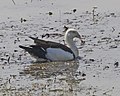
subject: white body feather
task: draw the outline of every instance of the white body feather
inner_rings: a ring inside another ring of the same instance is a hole
[[[48,58],[53,61],[65,61],[74,59],[74,57],[72,53],[66,51],[59,48],[47,48],[47,51],[46,58]]]

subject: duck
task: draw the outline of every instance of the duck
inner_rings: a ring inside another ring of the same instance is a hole
[[[69,61],[74,60],[79,57],[79,52],[77,47],[73,39],[75,38],[79,38],[82,44],[86,43],[82,40],[82,39],[80,35],[77,30],[70,28],[71,29],[67,29],[67,32],[66,30],[64,38],[66,45],[59,43],[51,41],[48,41],[36,38],[30,36],[29,39],[30,37],[33,41],[34,40],[35,45],[31,45],[28,47],[21,45],[18,46],[26,51],[38,61],[42,61],[46,62],[48,61],[52,62],[56,61],[54,62],[59,61]]]

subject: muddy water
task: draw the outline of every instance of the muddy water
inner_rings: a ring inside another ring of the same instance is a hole
[[[0,6],[3,10],[1,10],[0,17],[0,96],[119,96],[120,88],[119,84],[120,76],[120,69],[119,65],[120,59],[119,49],[120,45],[120,29],[119,25],[120,19],[120,15],[119,10],[115,11],[110,11],[109,8],[111,9],[118,8],[118,5],[114,6],[110,6],[113,4],[113,0],[109,4],[111,5],[107,6],[107,0],[103,4],[101,1],[87,2],[90,0],[83,1],[83,0],[72,2],[72,4],[66,0],[66,2],[60,1],[48,1],[50,2],[44,0],[31,2],[26,0],[21,2],[17,0],[13,0],[17,3],[13,6],[11,2],[8,2]],[[75,28],[80,33],[82,37],[85,41],[85,45],[81,45],[79,41],[75,39],[80,55],[81,59],[77,61],[66,62],[38,63],[34,63],[35,59],[28,54],[28,53],[23,50],[19,48],[19,45],[29,46],[30,44],[34,44],[32,40],[28,36],[38,37],[45,40],[49,40],[58,42],[64,44],[64,30],[63,26],[67,26],[71,28]],[[118,2],[115,0],[115,5]],[[106,12],[106,7],[108,9]]]
[[[7,64],[2,67],[1,71],[2,75],[0,79],[1,79],[1,87],[0,91],[1,95],[5,95],[20,96],[29,96],[27,95],[34,96],[39,96],[44,95],[42,96],[49,95],[62,95],[60,94],[67,95],[71,94],[76,94],[78,93],[76,92],[81,90],[80,85],[81,82],[85,80],[84,75],[86,74],[79,72],[81,71],[77,72],[78,66],[79,68],[79,63],[75,61],[70,61],[72,62],[60,62],[44,63],[38,64],[40,63],[23,64],[19,63],[20,64]]]
[[[60,62],[44,63],[40,64],[32,62],[36,61],[27,53],[23,50],[19,48],[19,45],[23,44],[23,45],[27,46],[31,44],[35,44],[33,42],[28,36],[38,37],[47,40],[55,41],[57,42],[64,43],[63,39],[64,34],[64,30],[63,25],[65,25],[61,23],[69,23],[69,20],[65,19],[67,18],[66,16],[74,17],[76,15],[69,15],[72,13],[66,12],[60,14],[66,14],[64,22],[61,21],[61,18],[57,17],[56,19],[56,15],[50,15],[48,10],[47,12],[39,13],[39,15],[37,16],[29,16],[28,18],[22,17],[22,16],[18,18],[9,16],[0,22],[0,74],[0,95],[3,96],[47,96],[51,95],[49,96],[57,95],[55,96],[62,95],[74,95],[79,93],[76,93],[83,89],[80,88],[80,83],[85,80],[85,73],[78,70],[79,66],[79,61],[65,62]]]

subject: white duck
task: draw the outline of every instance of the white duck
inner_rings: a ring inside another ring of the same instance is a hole
[[[35,41],[33,42],[37,45],[30,45],[30,47],[21,46],[21,44],[19,47],[26,50],[27,52],[33,56],[39,61],[43,60],[46,61],[66,61],[73,60],[78,57],[79,53],[79,52],[76,46],[74,41],[73,40],[75,37],[80,39],[82,44],[83,43],[85,42],[83,41],[82,41],[81,37],[78,32],[74,29],[68,29],[65,34],[65,38],[66,46],[62,44],[50,41],[45,41],[37,38],[29,37]]]

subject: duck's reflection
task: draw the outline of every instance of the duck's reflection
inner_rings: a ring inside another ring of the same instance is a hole
[[[51,76],[66,75],[68,77],[74,76],[79,66],[79,62],[77,61],[69,61],[67,62],[55,62],[41,63],[33,63],[33,64],[28,66],[25,68],[23,73],[26,74],[30,74],[30,75],[35,77],[36,78],[50,78]]]
[[[31,65],[24,69],[23,74],[26,75],[30,75],[30,76],[35,78],[36,79],[43,79],[47,81],[47,86],[49,86],[49,90],[50,92],[63,91],[67,89],[63,89],[66,88],[68,89],[66,90],[73,91],[74,89],[74,85],[76,88],[78,84],[79,85],[82,80],[86,80],[85,79],[82,75],[82,73],[78,71],[79,63],[79,61],[70,61],[68,62],[54,62],[44,63],[38,64],[40,63],[35,63]],[[57,86],[53,88],[52,86],[54,85]],[[81,78],[78,78],[79,77]],[[63,87],[64,85],[64,88]]]

